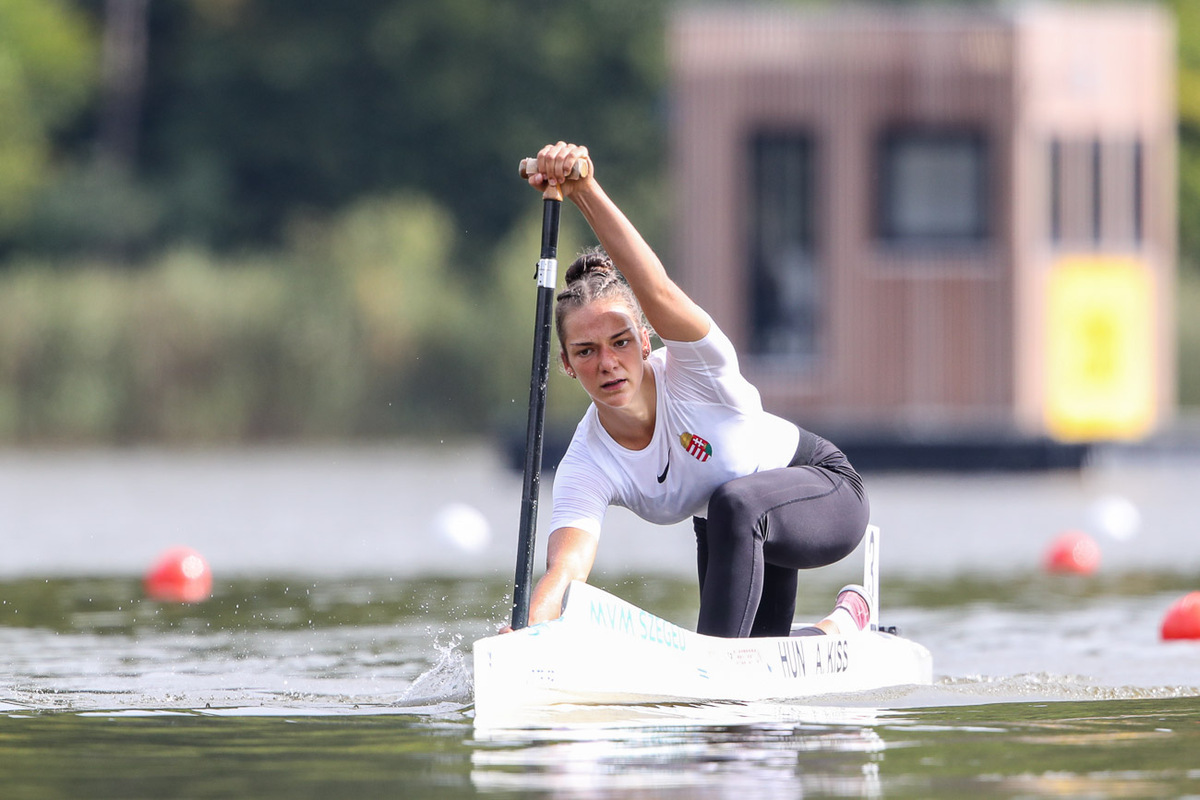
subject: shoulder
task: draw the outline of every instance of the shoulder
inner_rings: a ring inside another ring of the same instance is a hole
[[[605,508],[612,503],[616,495],[616,488],[611,478],[612,466],[607,463],[604,448],[594,440],[585,416],[553,475],[553,504],[552,529],[566,525],[580,528],[597,533]]]
[[[556,471],[556,482],[561,478],[567,479],[563,483],[607,481],[605,470],[605,449],[599,439],[600,427],[595,407],[591,406],[579,423],[563,457]]]
[[[665,361],[669,364],[673,362],[685,367],[718,367],[731,366],[736,370],[738,360],[737,353],[733,343],[720,327],[711,318],[705,335],[693,341],[662,340],[667,354]]]

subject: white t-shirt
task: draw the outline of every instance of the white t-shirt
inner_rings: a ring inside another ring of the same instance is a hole
[[[693,516],[706,516],[708,500],[715,489],[733,478],[788,465],[795,454],[800,436],[797,425],[764,411],[758,390],[740,374],[736,352],[730,340],[712,323],[707,336],[696,342],[667,341],[647,359],[656,379],[657,401],[655,430],[650,444],[642,450],[630,450],[617,443],[600,424],[594,403],[585,413],[554,476],[551,530],[572,526],[599,535],[604,515],[609,505],[624,506],[651,523],[669,525]]]

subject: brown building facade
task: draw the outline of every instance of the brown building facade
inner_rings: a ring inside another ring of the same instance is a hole
[[[732,337],[768,408],[817,431],[948,437],[1050,437],[1064,442],[1138,438],[1171,417],[1174,409],[1175,129],[1172,22],[1155,6],[1037,5],[993,12],[804,11],[793,8],[704,8],[682,11],[670,25],[675,221],[671,269]]]

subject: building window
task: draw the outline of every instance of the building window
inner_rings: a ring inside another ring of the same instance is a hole
[[[1047,162],[1049,174],[1049,233],[1052,243],[1075,248],[1140,245],[1144,235],[1143,184],[1144,180],[1143,145],[1139,140],[1128,141],[1091,139],[1079,140],[1055,140],[1050,141]]]
[[[882,136],[879,152],[879,195],[878,232],[880,238],[888,243],[910,245],[973,244],[984,241],[989,235],[988,202],[988,150],[985,137],[979,132],[895,129]]]
[[[758,356],[798,359],[816,356],[822,310],[822,288],[814,247],[815,148],[811,137],[802,133],[760,133],[751,139],[749,150],[752,174],[749,228],[752,290],[750,296],[751,352]]]

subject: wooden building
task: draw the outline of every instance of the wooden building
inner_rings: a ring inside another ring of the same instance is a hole
[[[1024,5],[987,11],[695,6],[675,14],[669,27],[674,220],[670,268],[732,336],[768,408],[828,436],[950,440],[1089,442],[1143,437],[1171,418],[1175,407],[1174,320],[1176,119],[1174,105],[1172,21],[1157,5]]]

